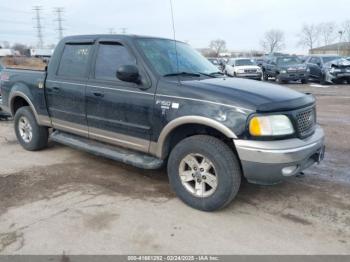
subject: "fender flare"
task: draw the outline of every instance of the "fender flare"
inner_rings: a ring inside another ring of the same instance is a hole
[[[182,125],[189,124],[199,124],[213,128],[223,134],[227,137],[231,139],[236,139],[237,137],[235,133],[223,124],[215,120],[206,117],[200,116],[184,116],[175,119],[169,122],[162,130],[160,134],[157,142],[151,144],[150,148],[150,152],[160,158],[164,158],[164,146],[166,141],[168,137],[174,129]]]
[[[20,91],[14,91],[10,93],[9,98],[9,106],[12,117],[15,114],[13,104],[15,98],[20,97],[26,101],[31,109],[38,124],[41,125],[48,125],[50,121],[49,121],[43,117],[39,116],[36,110],[34,105],[30,99],[27,95]]]

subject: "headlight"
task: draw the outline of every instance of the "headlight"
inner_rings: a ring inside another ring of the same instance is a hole
[[[249,125],[249,131],[252,136],[274,136],[289,135],[294,133],[294,129],[290,120],[287,116],[283,115],[271,115],[269,116],[256,116],[251,119]]]
[[[332,67],[329,72],[331,73],[342,72],[340,71],[342,70],[338,69]]]
[[[288,72],[286,70],[282,70],[281,69],[280,73],[284,74]]]

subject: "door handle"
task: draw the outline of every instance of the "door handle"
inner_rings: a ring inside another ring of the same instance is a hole
[[[46,90],[50,93],[54,93],[53,92],[57,93],[61,90],[60,89],[59,87],[51,87],[53,88],[49,88]]]
[[[100,92],[93,92],[93,95],[97,97],[104,97],[104,94]]]

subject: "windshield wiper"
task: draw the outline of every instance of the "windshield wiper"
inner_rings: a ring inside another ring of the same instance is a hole
[[[198,77],[202,76],[198,73],[186,72],[179,72],[175,73],[171,73],[163,75],[163,77],[178,76],[189,76]]]
[[[215,75],[219,74],[220,75],[224,75],[224,73],[220,71],[215,71],[217,72],[213,72],[208,75]]]
[[[206,73],[199,72],[199,74],[210,77],[215,78],[217,77],[215,75],[221,74],[219,75],[225,75],[221,72],[217,71],[218,72],[213,72],[208,74]]]

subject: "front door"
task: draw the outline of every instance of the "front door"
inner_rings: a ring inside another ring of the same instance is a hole
[[[57,129],[85,136],[88,136],[88,130],[86,117],[85,102],[86,81],[87,81],[89,59],[92,52],[92,44],[66,44],[63,51],[58,69],[55,75],[48,75],[46,83],[46,100],[53,127]]]
[[[308,65],[310,69],[310,74],[312,78],[319,79],[321,76],[321,59],[318,57],[312,57],[309,62]]]
[[[135,64],[140,68],[135,57],[129,48],[121,42],[112,42],[99,42],[95,56],[96,62],[87,84],[86,95],[87,101],[86,108],[89,133],[90,138],[141,151],[148,152],[152,128],[151,128],[155,88],[150,86],[147,90],[141,90],[143,84],[124,82],[116,78],[116,71],[122,65],[128,65]]]

